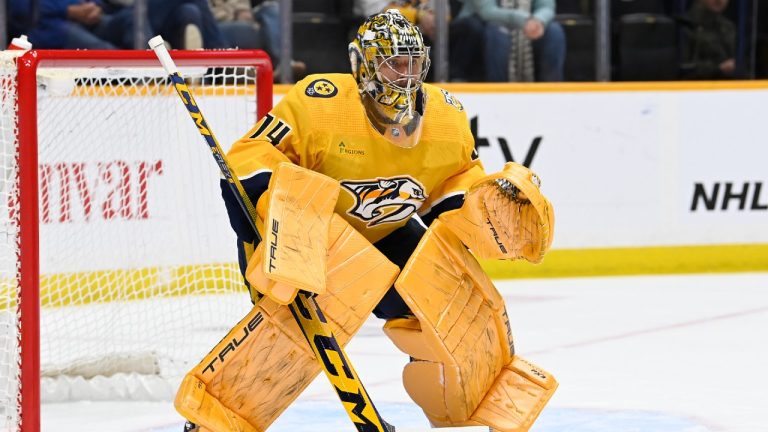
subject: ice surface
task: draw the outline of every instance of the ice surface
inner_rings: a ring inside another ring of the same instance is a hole
[[[765,418],[768,407],[768,273],[521,280],[497,281],[497,286],[506,300],[518,354],[551,372],[560,381],[560,387],[532,430],[540,432],[635,431],[669,432],[766,431]],[[381,332],[382,321],[370,319],[346,350],[383,417],[403,430],[426,427],[428,423],[403,390],[399,377],[408,357],[396,350]],[[183,421],[168,402],[80,402],[63,404],[44,404],[42,411],[43,431],[180,432]],[[326,380],[322,374],[269,431],[329,431],[354,430]]]

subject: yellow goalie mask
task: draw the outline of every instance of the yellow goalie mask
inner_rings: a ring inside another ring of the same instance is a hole
[[[349,46],[349,52],[353,76],[357,81],[363,104],[372,125],[391,142],[402,147],[411,148],[419,142],[422,124],[423,102],[419,91],[430,65],[429,48],[425,47],[421,31],[412,24],[396,9],[390,9],[385,12],[370,16],[359,28],[356,36]]]

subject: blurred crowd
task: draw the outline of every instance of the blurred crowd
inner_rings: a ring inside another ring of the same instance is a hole
[[[290,21],[293,59],[289,59],[294,80],[313,72],[348,72],[347,45],[365,16],[395,7],[420,27],[429,43],[436,40],[436,1],[444,2],[448,10],[448,82],[595,81],[598,52],[598,19],[609,19],[610,80],[648,80],[757,78],[768,77],[768,5],[759,6],[756,0],[609,0],[610,14],[601,18],[595,0],[292,0]],[[277,68],[281,63],[282,22],[279,10],[286,0],[146,0],[146,19],[138,21],[145,40],[159,33],[173,49],[264,48]],[[37,49],[134,49],[138,44],[133,0],[6,0],[8,38],[25,33]]]

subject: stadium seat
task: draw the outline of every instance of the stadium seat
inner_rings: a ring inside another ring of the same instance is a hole
[[[618,79],[625,81],[645,81],[674,80],[678,78],[679,69],[676,44],[676,27],[674,21],[670,18],[662,15],[648,14],[630,14],[620,18],[618,24],[618,45],[617,49],[618,57]]]
[[[757,18],[757,41],[756,52],[757,56],[756,63],[756,77],[762,79],[768,78],[768,7],[758,7]]]
[[[293,42],[294,50],[293,57],[304,61],[307,66],[307,74],[331,72],[349,72],[350,68],[347,50],[348,41],[348,24],[337,16],[313,13],[293,13]]]
[[[293,0],[293,13],[316,13],[332,15],[338,13],[336,0]]]
[[[611,3],[611,16],[614,18],[618,18],[625,15],[645,13],[648,14],[659,14],[664,12],[663,4],[661,0],[613,0]]]
[[[585,15],[577,14],[557,14],[556,19],[563,27],[566,36],[567,44],[567,49],[564,68],[564,81],[593,81],[595,78],[595,63],[596,59],[595,42],[595,28],[593,19]]]
[[[592,0],[558,0],[556,6],[556,13],[559,15],[570,15],[574,14],[579,15],[587,15],[591,14],[592,8]]]

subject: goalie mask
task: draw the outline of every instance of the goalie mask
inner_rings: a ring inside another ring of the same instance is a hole
[[[360,27],[355,38],[349,46],[349,50],[352,72],[357,82],[363,104],[371,124],[385,137],[391,142],[401,147],[412,148],[418,143],[422,129],[423,95],[420,89],[429,67],[429,48],[425,47],[421,31],[412,24],[396,9],[390,9],[385,12],[370,16]]]

